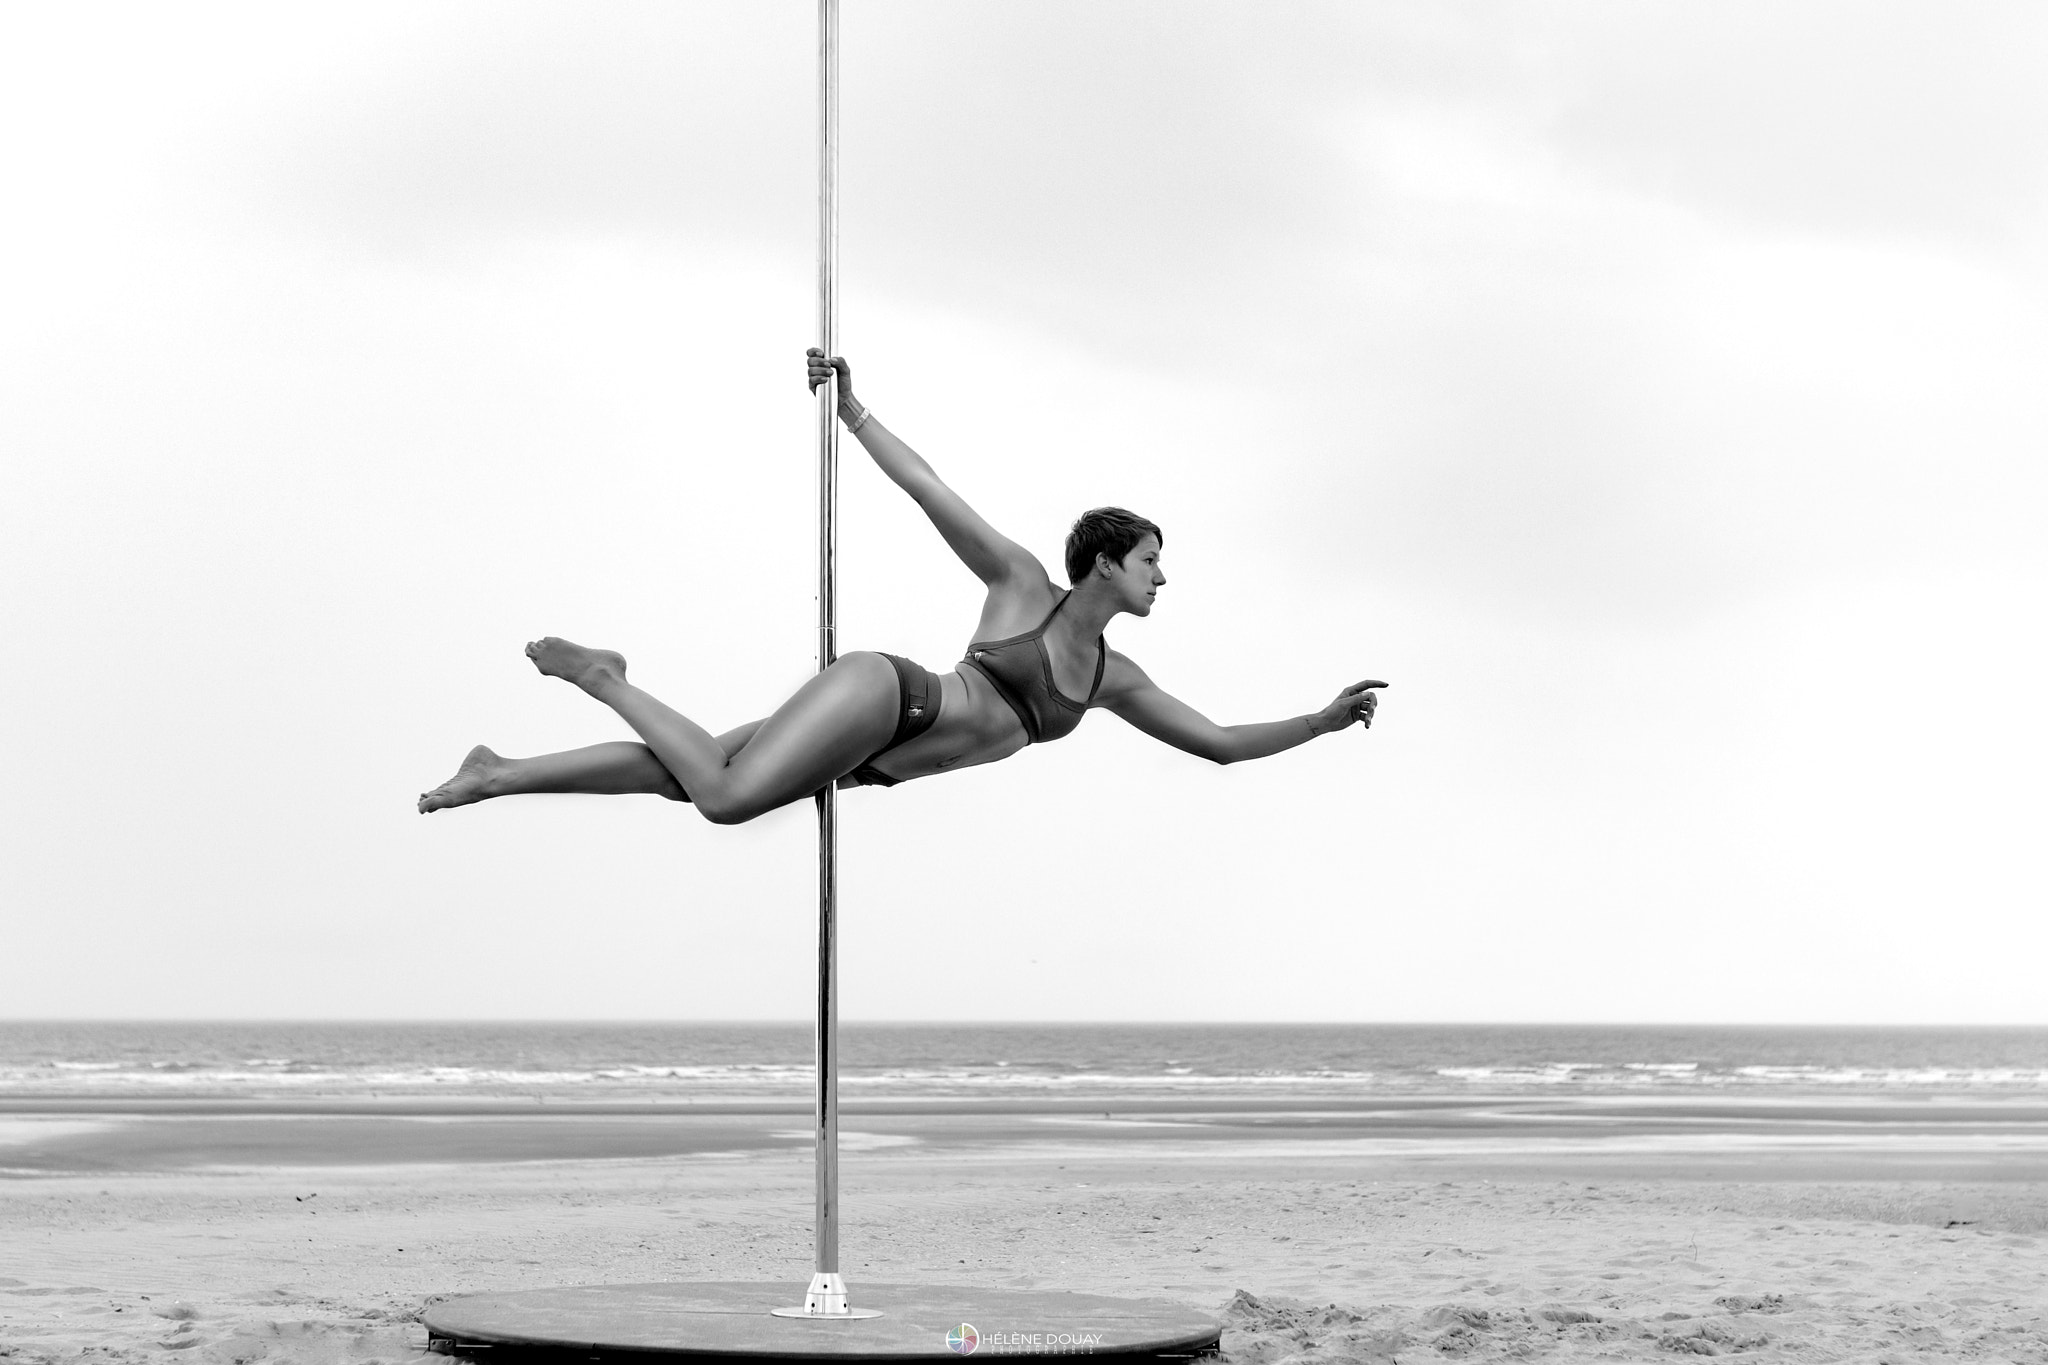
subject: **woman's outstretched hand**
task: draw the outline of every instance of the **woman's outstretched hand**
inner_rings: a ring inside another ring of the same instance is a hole
[[[1365,680],[1347,687],[1340,692],[1335,700],[1317,715],[1316,733],[1324,733],[1345,729],[1355,723],[1370,728],[1379,698],[1369,689],[1384,688],[1390,685],[1380,680]]]
[[[836,371],[838,378],[838,403],[842,413],[859,412],[859,404],[853,400],[850,366],[842,357],[826,357],[820,348],[810,348],[806,350],[808,387],[813,394]]]

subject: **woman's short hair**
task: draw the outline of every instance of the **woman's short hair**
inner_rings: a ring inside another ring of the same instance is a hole
[[[1101,507],[1085,512],[1074,523],[1065,544],[1065,563],[1070,582],[1077,585],[1092,571],[1097,554],[1107,554],[1113,562],[1120,563],[1148,534],[1163,544],[1163,533],[1154,522],[1119,507]]]

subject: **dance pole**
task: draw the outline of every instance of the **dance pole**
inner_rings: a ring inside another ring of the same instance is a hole
[[[801,1316],[866,1317],[872,1314],[851,1309],[838,1264],[838,1077],[836,936],[837,924],[837,836],[835,787],[829,783],[815,795],[818,814],[818,967],[816,1009],[815,1211],[816,1259]],[[837,352],[838,0],[819,0],[818,344],[828,358]],[[836,660],[837,384],[836,373],[816,390],[818,531],[817,658],[821,673]],[[798,1309],[776,1311],[796,1316]]]

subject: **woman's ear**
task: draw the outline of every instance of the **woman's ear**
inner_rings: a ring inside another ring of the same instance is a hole
[[[1095,567],[1098,576],[1105,579],[1113,578],[1116,566],[1106,553],[1098,552]]]

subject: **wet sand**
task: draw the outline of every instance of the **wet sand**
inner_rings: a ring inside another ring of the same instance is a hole
[[[1226,1351],[1234,1360],[1642,1360],[1689,1353],[1790,1360],[2048,1360],[2048,1127],[2039,1108],[1818,1100],[1787,1108],[1562,1104],[1505,1099],[1288,1110],[1271,1105],[1083,1112],[1071,1106],[870,1106],[845,1118],[843,1266],[851,1281],[953,1283],[1168,1297],[1227,1317]],[[811,1193],[806,1111],[800,1106],[719,1106],[681,1114],[410,1098],[377,1103],[50,1104],[0,1107],[0,1316],[5,1360],[395,1361],[416,1359],[426,1343],[413,1315],[431,1295],[594,1281],[808,1279]]]

